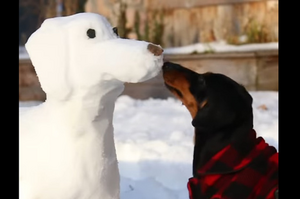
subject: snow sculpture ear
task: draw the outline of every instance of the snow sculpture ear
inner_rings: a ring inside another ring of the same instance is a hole
[[[53,18],[54,19],[46,19],[38,30],[35,31],[29,38],[25,46],[33,65],[35,69],[43,90],[46,94],[48,100],[50,98],[54,98],[57,100],[66,100],[71,93],[71,88],[68,75],[69,71],[68,43],[67,32],[62,26],[57,19]]]

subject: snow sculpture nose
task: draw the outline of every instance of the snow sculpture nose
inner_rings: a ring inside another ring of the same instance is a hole
[[[156,56],[160,56],[163,52],[163,49],[156,45],[152,44],[148,44],[147,49]]]

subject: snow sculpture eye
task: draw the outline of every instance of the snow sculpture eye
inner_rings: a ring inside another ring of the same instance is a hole
[[[118,30],[116,26],[115,28],[114,26],[113,31],[118,37],[119,35],[118,34]]]
[[[96,33],[94,29],[88,29],[87,32],[87,36],[90,38],[95,38],[96,37]]]

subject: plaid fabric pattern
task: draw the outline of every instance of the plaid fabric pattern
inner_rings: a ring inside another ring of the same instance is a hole
[[[271,199],[275,198],[275,192],[278,188],[278,153],[275,148],[267,144],[262,137],[256,138],[256,133],[253,129],[249,135],[249,141],[251,148],[245,156],[238,152],[241,145],[230,145],[224,148],[212,157],[211,160],[200,168],[197,168],[197,175],[189,179],[188,186],[189,195],[190,199]]]

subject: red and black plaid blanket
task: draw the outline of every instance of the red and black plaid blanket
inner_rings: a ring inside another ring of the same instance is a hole
[[[239,152],[238,146],[230,145],[225,147],[211,158],[209,162],[197,169],[197,176],[189,179],[188,183],[188,187],[190,199],[260,199],[271,199],[275,198],[275,192],[278,188],[278,153],[275,148],[267,144],[262,137],[256,138],[256,133],[253,129],[248,137],[251,144],[251,149],[247,155],[242,155]]]

